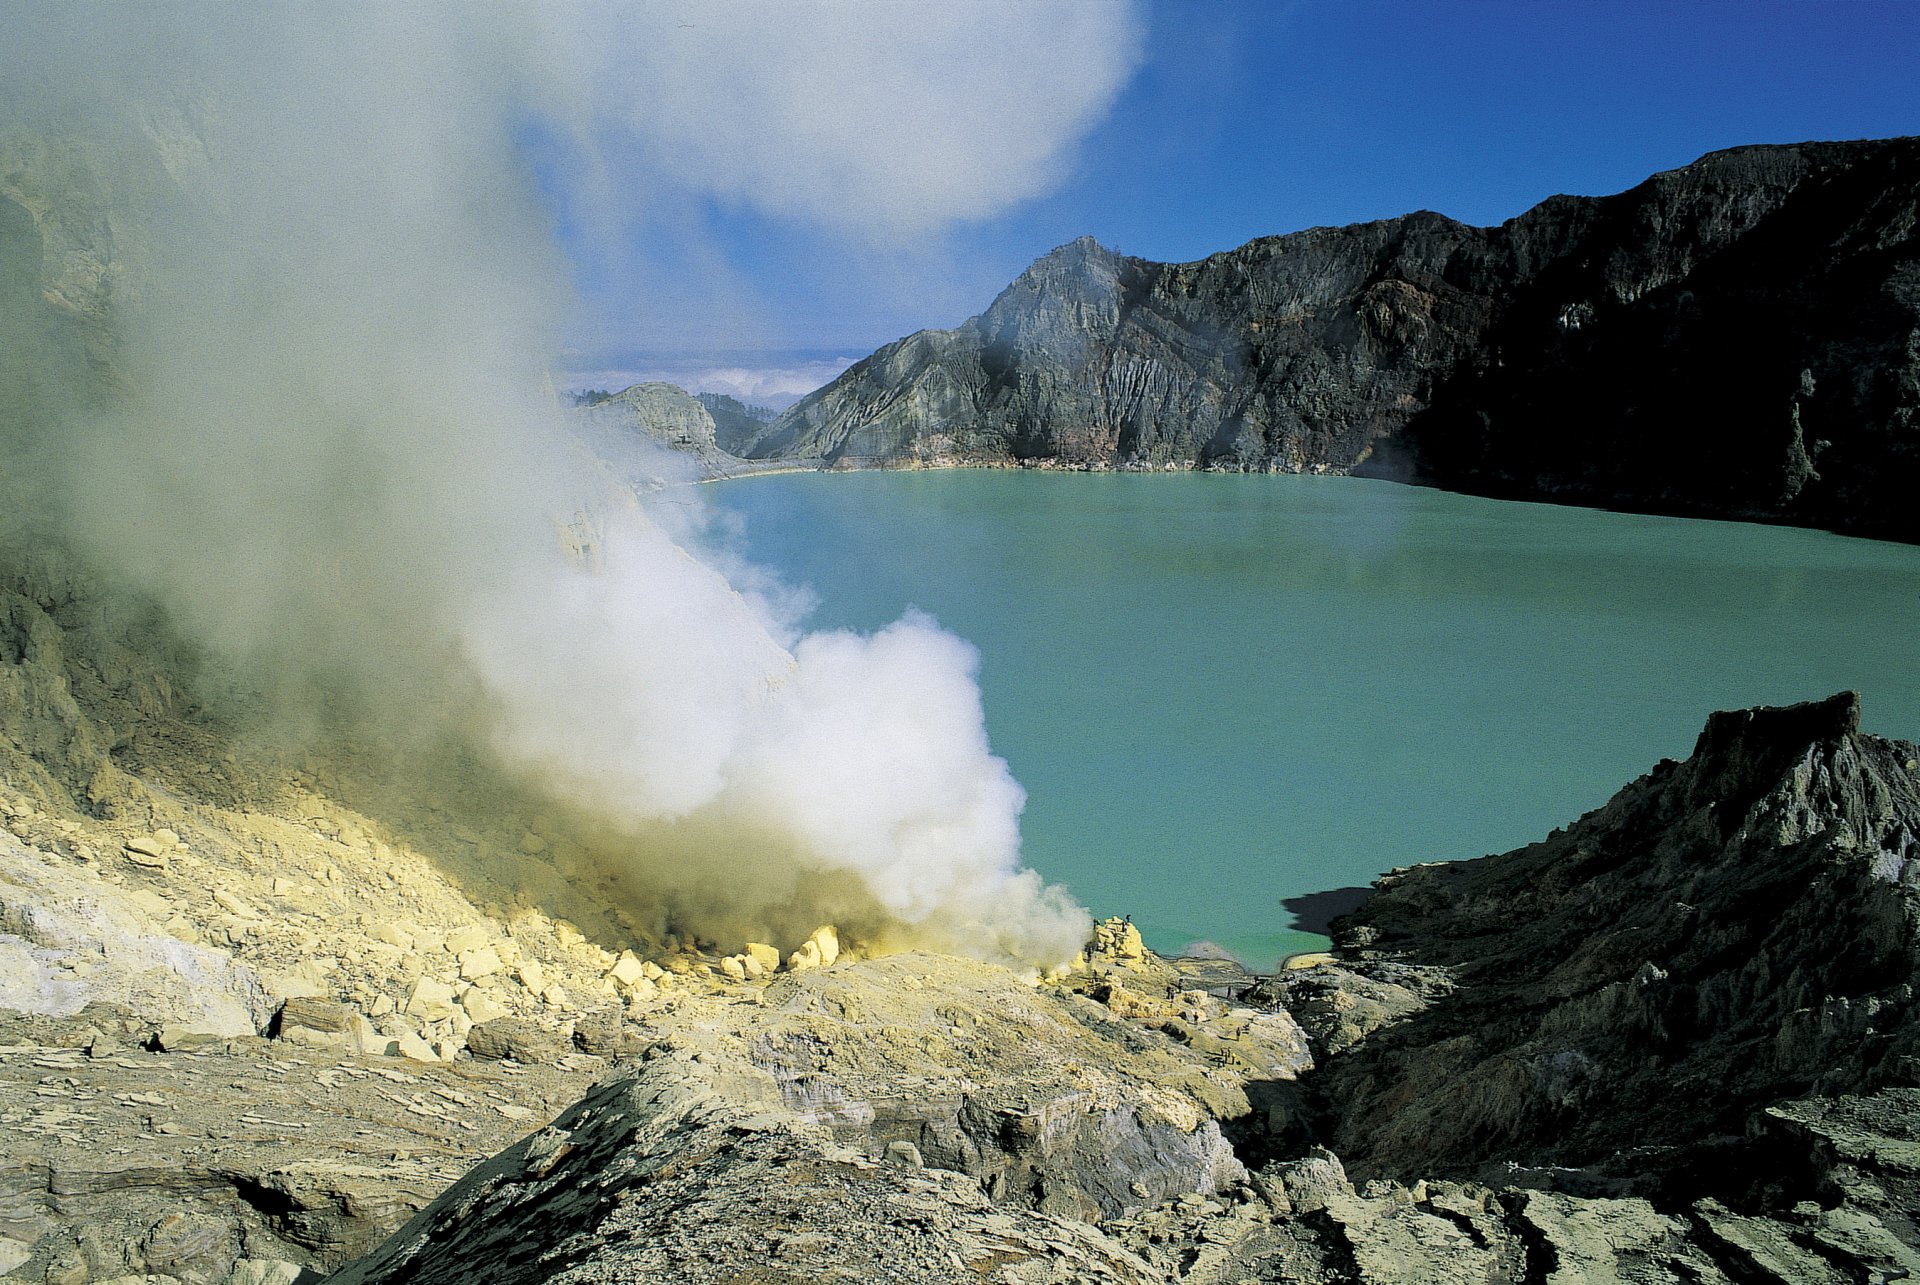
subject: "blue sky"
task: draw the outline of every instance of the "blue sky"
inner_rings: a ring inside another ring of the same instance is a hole
[[[579,367],[695,367],[718,349],[741,368],[782,364],[780,354],[858,355],[920,327],[953,325],[980,309],[1033,258],[1083,233],[1143,258],[1185,260],[1232,247],[1253,237],[1433,209],[1473,223],[1496,223],[1555,193],[1613,193],[1710,150],[1741,144],[1920,133],[1920,3],[1413,3],[1409,0],[1154,0],[1136,10],[1139,62],[1104,109],[1061,150],[1052,188],[985,217],[957,218],[892,240],[804,214],[773,212],[750,196],[692,194],[592,251],[568,237],[584,301],[574,337]],[[1011,13],[1004,0],[956,4],[988,27]]]

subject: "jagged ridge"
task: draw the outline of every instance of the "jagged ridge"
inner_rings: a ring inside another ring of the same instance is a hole
[[[1688,761],[1664,763],[1572,826],[1520,851],[1474,861],[1412,867],[1383,877],[1373,898],[1336,926],[1338,949],[1379,998],[1398,989],[1401,1014],[1374,1033],[1348,1031],[1315,1087],[1339,1122],[1333,1145],[1365,1173],[1475,1173],[1490,1165],[1583,1166],[1622,1180],[1692,1183],[1717,1170],[1717,1195],[1746,1197],[1755,1175],[1719,1152],[1740,1143],[1763,1108],[1800,1096],[1866,1093],[1913,1082],[1920,1031],[1914,1020],[1914,979],[1920,971],[1917,748],[1858,732],[1859,702],[1850,692],[1815,704],[1713,715]]]
[[[1794,522],[1911,540],[1920,534],[1908,497],[1920,471],[1920,272],[1914,238],[1920,195],[1920,140],[1743,147],[1716,153],[1609,198],[1555,197],[1496,228],[1474,228],[1433,213],[1260,239],[1192,264],[1162,264],[1115,254],[1084,237],[1039,259],[983,313],[954,329],[922,331],[880,349],[741,444],[750,458],[817,458],[840,466],[1035,463],[1077,467],[1180,466],[1250,470],[1361,472],[1504,496],[1555,499],[1643,510]]]

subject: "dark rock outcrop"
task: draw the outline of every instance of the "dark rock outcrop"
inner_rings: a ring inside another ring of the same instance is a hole
[[[1920,1082],[1914,981],[1920,972],[1920,748],[1859,733],[1857,698],[1846,693],[1821,703],[1713,715],[1688,761],[1664,763],[1577,823],[1526,849],[1477,861],[1416,866],[1384,876],[1371,900],[1336,925],[1336,944],[1353,980],[1330,968],[1317,988],[1347,993],[1346,1002],[1301,1009],[1307,1027],[1329,1052],[1314,1085],[1338,1123],[1332,1145],[1356,1172],[1402,1176],[1483,1173],[1493,1166],[1585,1168],[1597,1178],[1745,1201],[1813,1192],[1808,1170],[1778,1162],[1779,1141],[1811,1107],[1771,1119],[1762,1113],[1790,1101],[1877,1092]],[[1367,999],[1384,1005],[1367,1023]]]
[[[819,459],[842,466],[956,463],[1361,472],[1488,494],[1804,524],[1910,540],[1920,537],[1909,496],[1920,477],[1920,369],[1920,139],[1746,147],[1712,154],[1612,197],[1555,197],[1496,228],[1473,228],[1434,213],[1260,239],[1192,264],[1161,264],[1119,255],[1085,237],[1038,260],[983,313],[953,330],[920,332],[882,348],[733,448],[753,458]]]

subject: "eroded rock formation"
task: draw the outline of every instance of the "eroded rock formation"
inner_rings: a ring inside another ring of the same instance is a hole
[[[1803,524],[1909,540],[1920,538],[1909,496],[1920,477],[1920,256],[1915,240],[1920,194],[1920,140],[1745,147],[1712,154],[1612,197],[1556,197],[1495,228],[1473,228],[1433,213],[1261,239],[1192,264],[1162,264],[1116,254],[1085,237],[1038,260],[980,315],[954,329],[922,331],[880,349],[736,448],[752,458],[816,459],[843,466],[1023,463],[1072,467],[1177,467],[1369,473],[1487,494]]]
[[[1920,1067],[1913,984],[1920,966],[1920,870],[1912,867],[1920,821],[1913,746],[1859,734],[1857,700],[1848,694],[1819,704],[1714,715],[1685,763],[1665,763],[1580,821],[1534,846],[1496,858],[1416,867],[1385,876],[1376,895],[1337,927],[1343,960],[1385,986],[1419,969],[1430,983],[1411,1011],[1354,1043],[1325,1073],[1321,1088],[1341,1109],[1335,1149],[1360,1171],[1397,1174],[1464,1173],[1492,1163],[1585,1168],[1631,1181],[1656,1170],[1687,1184],[1723,1168],[1734,1198],[1772,1175],[1739,1159],[1758,1111],[1792,1097],[1869,1092],[1909,1081]]]
[[[743,405],[730,397],[691,394],[672,384],[646,381],[573,407],[569,419],[570,427],[592,457],[613,469],[624,483],[646,487],[683,478],[690,471],[706,477],[721,477],[763,470],[769,466],[741,459],[734,450],[765,422]],[[660,452],[660,446],[694,461],[691,470],[674,462],[676,456]]]

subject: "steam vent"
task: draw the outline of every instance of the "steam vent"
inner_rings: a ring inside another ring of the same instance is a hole
[[[1713,715],[1685,762],[1665,762],[1565,829],[1507,855],[1396,870],[1336,930],[1331,962],[1223,983],[1218,965],[1158,958],[1123,917],[1104,921],[1057,980],[942,954],[873,952],[827,925],[787,943],[666,938],[614,952],[634,931],[583,904],[572,921],[453,880],[426,852],[461,839],[425,813],[404,833],[348,802],[371,789],[346,762],[268,769],[223,750],[210,723],[169,696],[161,670],[60,615],[78,586],[46,568],[11,587],[12,684],[8,760],[5,908],[5,1253],[24,1271],[83,1281],[120,1267],[187,1281],[521,1281],[806,1279],[1181,1281],[1521,1280],[1567,1278],[1696,1281],[1896,1279],[1915,1259],[1908,1142],[1920,1118],[1913,988],[1920,748],[1860,733],[1857,697]],[[551,841],[498,828],[471,833],[538,863]],[[109,754],[107,726],[133,729],[137,754]]]
[[[246,4],[0,4],[0,1285],[1859,1285],[1920,1278],[1920,745],[1868,733],[1920,730],[1920,436],[1920,4],[1654,6],[1183,4],[1168,0]]]

